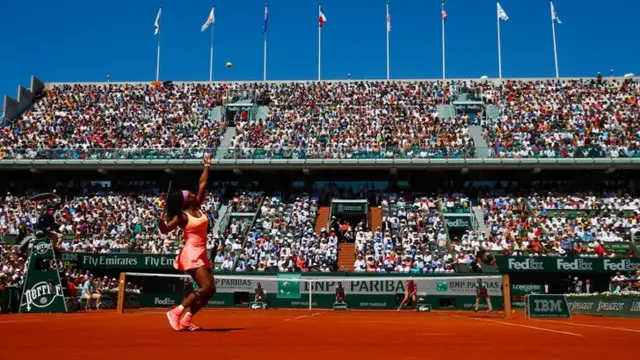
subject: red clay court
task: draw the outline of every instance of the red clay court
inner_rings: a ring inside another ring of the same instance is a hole
[[[251,311],[247,310],[204,310],[195,318],[204,331],[193,333],[172,331],[162,309],[146,309],[122,314],[113,311],[67,314],[24,314],[3,316],[0,320],[4,343],[1,353],[3,359],[27,358],[66,359],[71,358],[106,359],[179,359],[197,357],[200,352],[205,359],[285,359],[294,357],[304,359],[431,359],[437,356],[452,359],[543,359],[562,358],[597,359],[629,356],[640,339],[640,320],[576,316],[570,320],[524,320],[522,313],[515,313],[512,319],[507,320],[500,314],[437,311],[430,313],[379,311],[320,311],[280,310]]]

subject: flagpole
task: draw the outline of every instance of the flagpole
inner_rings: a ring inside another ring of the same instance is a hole
[[[159,80],[160,68],[161,40],[162,26],[158,27],[157,42],[157,51],[156,72],[156,82],[160,81]],[[161,23],[161,18],[158,23],[160,25]],[[162,7],[161,6],[159,11],[161,11]]]
[[[500,81],[502,78],[502,69],[501,48],[501,26],[500,21],[499,4],[499,0],[497,0],[497,5],[496,9],[497,13],[497,26],[498,46],[498,58],[499,76]]]
[[[267,17],[268,12],[267,5],[265,2],[265,22],[264,26],[265,26],[264,32],[263,57],[263,81],[266,82],[267,80],[267,31],[268,21]]]
[[[442,77],[444,81],[446,78],[446,67],[445,46],[445,19],[443,11],[441,14],[442,28]],[[442,0],[442,9],[444,12],[444,6],[445,0]]]
[[[556,35],[555,28],[555,18],[553,2],[554,1],[550,0],[550,6],[552,18],[551,19],[552,24],[553,46],[554,50],[555,72],[555,76],[557,80],[559,77],[558,54],[557,53]]]
[[[387,0],[386,3],[386,16],[387,14],[386,21],[386,79],[389,80],[390,78],[390,31],[389,5],[389,1]]]
[[[318,26],[318,81],[322,80],[321,79],[321,33],[322,27],[319,21]],[[319,4],[319,15],[323,13],[322,12],[321,4]]]
[[[213,74],[214,54],[214,37],[215,21],[211,26],[210,50],[210,61],[209,82],[213,82]],[[215,11],[215,4],[212,9],[212,11]]]
[[[159,80],[160,66],[160,31],[158,34],[157,57],[156,68],[156,82],[160,81]]]

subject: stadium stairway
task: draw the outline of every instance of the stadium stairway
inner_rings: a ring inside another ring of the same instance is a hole
[[[266,106],[259,106],[257,110],[256,116],[256,120],[263,119],[263,120],[267,118],[268,114],[268,109],[270,109]]]
[[[320,235],[322,228],[328,228],[329,217],[330,211],[330,207],[328,206],[320,206],[318,209],[318,216],[316,220],[315,227],[315,232]]]
[[[224,157],[228,150],[228,148],[232,140],[236,133],[236,128],[233,126],[228,126],[224,134],[221,142],[219,147],[217,148],[219,149],[216,153],[216,159],[224,159]]]
[[[438,118],[443,119],[455,119],[456,115],[456,113],[455,109],[453,105],[444,105],[440,104],[442,105],[437,105]]]
[[[223,219],[228,218],[226,213],[229,209],[229,205],[223,204],[218,211],[219,217],[218,221],[216,221],[212,230],[213,234],[219,234],[226,230],[226,226],[228,225],[228,221],[223,221]],[[224,225],[225,229],[220,229]]]
[[[210,120],[218,122],[221,121],[222,117],[223,107],[221,106],[217,106],[209,110],[209,116]]]
[[[476,156],[479,158],[489,158],[489,150],[488,145],[485,139],[482,134],[482,127],[475,125],[473,126],[469,126],[469,136],[474,140],[476,151]]]
[[[379,207],[369,207],[369,223],[371,231],[375,233],[376,229],[381,226],[382,222],[382,209]]]
[[[482,232],[487,235],[489,234],[489,229],[486,225],[484,219],[484,213],[481,206],[476,205],[472,207],[473,216],[476,218],[478,226],[478,231]]]
[[[496,106],[491,104],[489,105],[488,105],[486,110],[487,118],[488,119],[497,120],[500,116],[500,108],[499,108]]]
[[[338,267],[344,269],[348,272],[354,272],[355,254],[355,243],[340,243],[338,250]]]

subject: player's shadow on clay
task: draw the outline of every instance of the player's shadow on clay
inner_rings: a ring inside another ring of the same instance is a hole
[[[224,333],[229,332],[240,331],[247,330],[244,328],[203,328],[201,329],[193,331],[196,332],[222,332]]]

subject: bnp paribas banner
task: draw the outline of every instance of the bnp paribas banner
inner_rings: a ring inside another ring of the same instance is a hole
[[[345,290],[345,294],[380,295],[393,295],[405,292],[405,278],[389,279],[379,280],[373,277],[354,278],[356,277],[331,278],[295,275],[289,276],[282,274],[278,276],[267,276],[258,280],[251,280],[238,276],[237,278],[228,276],[223,278],[216,278],[216,291],[222,293],[247,292],[253,292],[259,282],[266,293],[277,294],[279,298],[290,298],[299,297],[303,294],[308,294],[311,289],[311,294],[335,294],[335,289],[340,281]],[[476,296],[475,286],[477,281],[475,278],[466,278],[458,280],[454,278],[439,279],[435,277],[414,278],[419,294],[446,296]],[[502,296],[502,279],[498,277],[484,279],[487,284],[490,296]]]
[[[584,273],[614,273],[618,271],[625,272],[635,271],[633,270],[640,265],[640,258],[583,258],[561,257],[516,257],[498,256],[497,259],[498,268],[501,273],[532,272],[541,272]]]
[[[316,275],[292,274],[277,274],[260,276],[255,274],[216,276],[216,293],[206,306],[213,307],[230,307],[247,305],[259,284],[265,293],[268,306],[278,308],[333,308],[336,288],[340,282],[344,289],[348,306],[352,309],[397,309],[404,295],[406,277],[383,277],[365,276],[361,277],[340,275],[325,277]],[[413,277],[417,284],[418,294],[434,309],[443,309],[472,310],[475,305],[477,277],[456,278],[452,277],[443,278],[433,277]],[[138,296],[140,307],[171,307],[181,302],[181,294],[169,293],[144,293]],[[502,309],[501,287],[502,283],[500,276],[491,278],[483,278],[488,287],[494,309]],[[442,297],[454,300],[449,305],[441,303]]]

